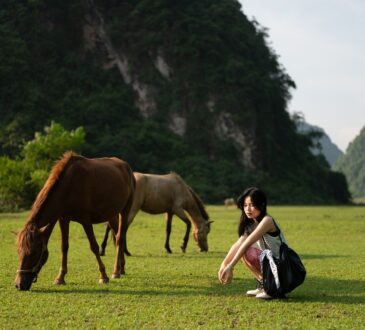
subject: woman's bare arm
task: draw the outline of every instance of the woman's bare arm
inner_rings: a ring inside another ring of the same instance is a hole
[[[233,257],[231,257],[228,266],[232,268],[236,265],[238,261],[242,258],[247,249],[256,242],[265,234],[268,232],[271,232],[277,230],[273,220],[270,216],[266,216],[258,225],[253,232],[249,235],[248,235],[246,239],[239,244],[239,247],[235,249],[235,253]]]
[[[229,263],[230,263],[232,259],[236,254],[238,250],[243,243],[247,238],[247,235],[245,234],[241,236],[240,237],[232,246],[228,252],[227,255],[223,261],[222,264],[224,267]]]

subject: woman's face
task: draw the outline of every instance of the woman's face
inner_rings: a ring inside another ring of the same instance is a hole
[[[244,203],[243,205],[244,211],[247,217],[251,219],[257,219],[261,212],[254,204],[252,201],[250,196],[248,196],[244,199]]]

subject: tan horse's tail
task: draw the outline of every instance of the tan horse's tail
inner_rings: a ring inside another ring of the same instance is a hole
[[[186,185],[193,197],[196,203],[203,218],[208,221],[209,220],[209,216],[205,209],[205,208],[199,196],[195,193],[193,189],[187,185]]]

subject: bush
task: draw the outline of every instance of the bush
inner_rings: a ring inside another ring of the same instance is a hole
[[[22,162],[22,161],[13,160],[5,156],[6,157],[0,157],[0,210],[3,211],[17,210],[25,206],[26,206],[27,188],[27,183],[29,179],[29,173]]]
[[[0,158],[0,211],[18,210],[24,208],[29,207],[39,191],[43,186],[55,161],[60,158],[65,151],[69,150],[80,151],[84,143],[85,133],[82,127],[69,131],[65,130],[62,125],[52,122],[50,126],[45,127],[44,134],[37,132],[34,139],[25,143],[22,150],[24,158],[19,160],[14,160],[5,156]]]

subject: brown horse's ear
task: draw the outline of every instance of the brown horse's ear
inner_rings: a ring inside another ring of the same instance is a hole
[[[41,235],[47,237],[47,239],[50,235],[52,231],[54,226],[53,225],[49,223],[50,224],[48,224],[43,227],[39,228],[39,231]]]

